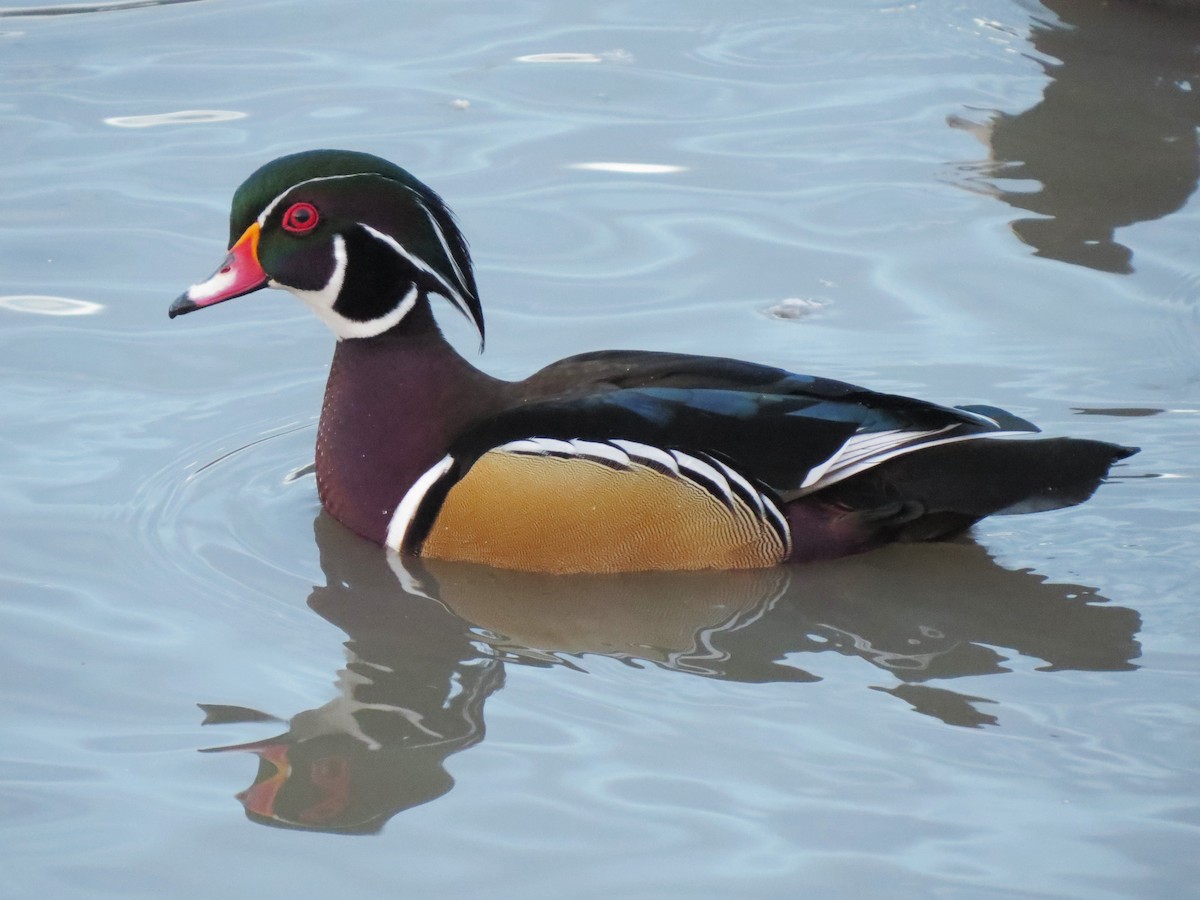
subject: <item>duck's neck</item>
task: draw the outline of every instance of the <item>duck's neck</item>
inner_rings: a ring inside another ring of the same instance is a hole
[[[504,384],[473,367],[446,341],[434,321],[427,302],[422,300],[411,310],[400,325],[377,337],[338,341],[327,382],[316,447],[317,488],[324,507],[340,522],[364,537],[382,543],[395,507],[416,479],[444,456],[452,440],[473,422],[496,408]]]

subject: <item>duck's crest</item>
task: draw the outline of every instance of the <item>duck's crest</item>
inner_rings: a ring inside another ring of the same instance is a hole
[[[409,191],[429,220],[420,254],[453,289],[450,298],[479,331],[482,345],[484,327],[468,244],[447,205],[436,192],[398,165],[369,153],[359,151],[332,149],[315,149],[282,156],[265,164],[252,173],[235,191],[231,207],[229,248],[233,246],[268,206],[285,192],[301,183],[322,178],[374,175],[393,181]],[[438,262],[444,255],[445,266]]]

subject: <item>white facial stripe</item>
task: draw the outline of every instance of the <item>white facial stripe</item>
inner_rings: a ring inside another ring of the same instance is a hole
[[[298,290],[270,279],[268,285],[288,290],[306,302],[331,329],[339,339],[369,337],[382,333],[399,323],[416,303],[418,292],[415,287],[384,317],[366,322],[347,319],[332,310],[345,279],[346,257],[344,239],[339,235],[334,238],[336,265],[334,275],[324,287],[316,291]],[[392,237],[364,223],[358,223],[365,231],[389,246],[418,269],[436,280],[445,295],[480,331],[483,327],[459,290],[421,259],[411,254]],[[310,178],[290,186],[270,201],[257,217],[260,229],[286,195],[300,187],[315,183],[352,178],[379,173],[360,172]],[[466,282],[441,227],[420,196],[413,190],[417,203],[426,216],[461,285]],[[189,289],[189,299],[202,304],[202,296],[214,296],[228,282],[218,283],[216,275],[207,281]],[[204,295],[192,294],[203,289],[211,292]]]
[[[386,546],[398,552],[402,552],[408,532],[424,498],[431,488],[448,472],[455,462],[452,456],[448,455],[420,476],[400,501],[389,524],[385,541]]]
[[[260,228],[264,226],[267,219],[282,199],[286,195],[298,187],[314,183],[358,177],[369,173],[357,173],[316,177],[303,181],[289,187],[274,198],[261,212],[257,220]]]
[[[414,285],[395,307],[384,316],[366,321],[357,321],[346,318],[334,311],[330,317],[324,318],[339,339],[372,337],[383,333],[396,325],[411,311],[419,296],[419,289]]]
[[[325,285],[320,290],[306,290],[279,285],[272,279],[272,286],[280,286],[290,291],[306,303],[324,318],[324,313],[332,311],[343,285],[348,264],[348,257],[344,238],[340,235],[335,235],[333,239],[334,271]]]
[[[433,277],[446,289],[448,299],[455,303],[473,322],[475,317],[459,291],[422,260],[410,254],[396,241],[388,235],[368,225],[360,223],[362,227],[377,238],[387,243],[419,269]],[[352,178],[376,173],[363,172],[348,174],[316,177],[299,182],[289,187],[270,201],[260,214],[257,220],[260,228],[264,226],[267,219],[285,196],[297,188],[314,183]],[[451,265],[460,284],[466,285],[466,280],[449,246],[441,227],[418,193],[411,188],[408,188],[425,214],[445,254]]]
[[[363,223],[358,224],[377,239],[387,244],[416,268],[434,278],[444,289],[443,293],[465,314],[474,322],[474,318],[460,293],[452,286],[443,277],[420,258],[408,252],[402,245],[389,235]]]
[[[409,188],[419,206],[425,214],[442,248],[445,255],[452,267],[459,284],[465,286],[467,282],[451,248],[439,223],[418,192]]]
[[[340,234],[333,237],[334,271],[326,285],[318,290],[301,290],[271,281],[270,286],[284,288],[306,303],[339,339],[371,337],[382,333],[398,324],[416,303],[419,292],[415,284],[395,307],[384,316],[366,321],[351,320],[341,314],[334,308],[343,286],[349,261],[344,238]]]

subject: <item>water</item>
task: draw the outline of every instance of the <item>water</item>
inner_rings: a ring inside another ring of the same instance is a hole
[[[1113,2],[601,2],[198,2],[0,9],[0,162],[5,188],[0,295],[4,712],[1,893],[16,896],[629,896],[1183,896],[1197,879],[1197,425],[1200,412],[1200,282],[1195,269],[1199,22]],[[473,244],[489,325],[488,371],[512,378],[571,351],[636,346],[737,356],[946,401],[998,403],[1055,431],[1143,446],[1116,481],[1079,509],[986,522],[960,544],[895,549],[807,569],[697,576],[549,579],[443,565],[401,572],[320,514],[308,466],[331,337],[286,295],[262,294],[169,324],[166,304],[218,261],[231,189],[265,159],[322,144],[375,151],[408,167],[449,199]]]

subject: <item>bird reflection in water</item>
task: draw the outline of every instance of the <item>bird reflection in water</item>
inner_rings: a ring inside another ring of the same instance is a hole
[[[1040,102],[1020,114],[995,112],[985,124],[952,115],[948,124],[970,131],[989,147],[990,162],[973,168],[984,180],[982,190],[1015,207],[1038,215],[1011,222],[1014,233],[1040,256],[1114,273],[1132,273],[1133,252],[1113,237],[1117,228],[1162,218],[1180,209],[1196,188],[1200,167],[1196,129],[1200,121],[1200,10],[1183,10],[1152,4],[1082,0],[1041,0],[1057,19],[1034,20],[1030,37],[1049,79]]]
[[[682,673],[745,683],[820,681],[795,663],[798,654],[834,653],[860,658],[888,674],[891,685],[875,687],[950,725],[977,727],[997,723],[996,714],[977,707],[992,702],[946,688],[949,678],[1007,672],[999,647],[1044,661],[1043,670],[1128,670],[1139,653],[1137,612],[1105,603],[1088,587],[1049,583],[1034,574],[1001,568],[975,543],[901,546],[827,563],[734,572],[660,573],[562,577],[502,571],[474,565],[401,560],[356,537],[322,514],[314,524],[327,586],[313,588],[308,605],[347,634],[347,666],[337,675],[338,696],[322,707],[297,713],[277,737],[205,751],[247,751],[260,757],[255,783],[238,795],[251,820],[282,827],[349,833],[375,833],[397,812],[437,799],[455,784],[443,765],[448,757],[483,741],[485,701],[503,686],[506,665],[580,666],[589,654],[649,663]],[[281,720],[247,708],[203,704],[207,724]]]

